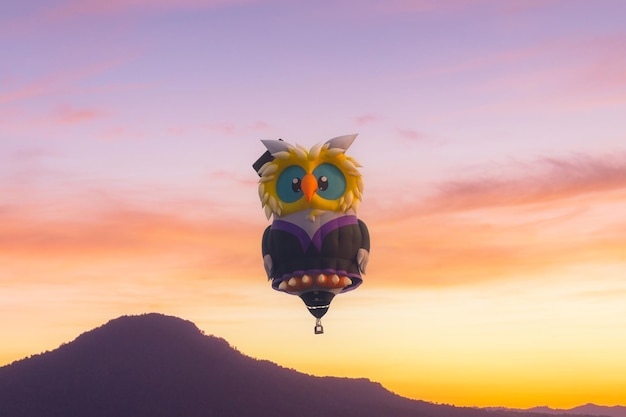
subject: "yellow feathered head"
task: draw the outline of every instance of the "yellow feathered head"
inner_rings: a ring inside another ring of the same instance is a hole
[[[323,144],[315,145],[309,150],[299,145],[292,145],[281,140],[262,140],[269,153],[265,159],[266,161],[257,171],[260,176],[259,185],[259,195],[268,220],[272,214],[276,216],[284,216],[304,210],[310,210],[312,219],[322,211],[337,211],[346,212],[351,209],[355,213],[362,198],[363,186],[362,178],[357,168],[361,166],[356,160],[344,154],[357,135],[347,135],[334,138]]]

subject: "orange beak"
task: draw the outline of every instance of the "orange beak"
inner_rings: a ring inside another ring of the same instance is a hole
[[[305,175],[302,179],[301,185],[301,189],[306,199],[310,203],[313,196],[318,188],[318,184],[316,178],[310,173]]]

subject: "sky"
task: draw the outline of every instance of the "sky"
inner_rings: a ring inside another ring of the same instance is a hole
[[[157,312],[193,321],[203,332],[224,338],[242,353],[310,374],[370,378],[402,396],[459,406],[572,407],[582,404],[626,405],[626,93],[626,2],[619,0],[450,0],[343,0],[314,2],[277,0],[11,0],[3,2],[0,30],[0,365],[53,349],[118,316]],[[262,266],[260,238],[268,223],[257,196],[257,175],[250,165],[265,151],[260,139],[280,139],[310,147],[339,135],[359,133],[347,154],[361,162],[366,191],[358,215],[369,227],[373,246],[363,286],[336,299],[324,319],[325,335],[313,335],[314,321],[298,298],[271,290]]]

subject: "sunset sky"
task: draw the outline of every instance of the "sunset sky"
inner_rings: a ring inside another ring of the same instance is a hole
[[[462,406],[571,407],[582,404],[626,405],[626,2],[620,0],[384,0],[289,1],[285,0],[11,0],[3,2],[0,24],[0,366],[54,348],[121,315],[160,312],[192,321],[207,333],[222,337],[243,353],[311,374],[370,378],[402,396]],[[257,195],[257,175],[250,165],[266,150],[259,140],[280,138],[309,147],[338,135],[359,133],[348,153],[361,163],[366,192],[358,215],[368,226],[373,240],[369,268],[360,289],[336,298],[324,321],[325,335],[313,335],[314,320],[299,299],[272,290],[264,277],[260,243],[267,221]]]

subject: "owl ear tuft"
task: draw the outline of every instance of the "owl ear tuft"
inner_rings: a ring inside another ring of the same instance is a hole
[[[261,176],[261,169],[265,164],[274,160],[276,158],[272,155],[283,150],[288,150],[281,145],[289,146],[281,139],[277,140],[261,140],[268,150],[253,164],[253,167],[257,173]]]
[[[347,135],[336,137],[327,141],[325,144],[328,144],[328,149],[340,149],[345,152],[351,145],[357,136],[359,134],[353,134],[351,135]]]
[[[269,152],[273,155],[280,152],[288,152],[290,148],[294,147],[281,139],[277,140],[260,140],[265,146]]]

